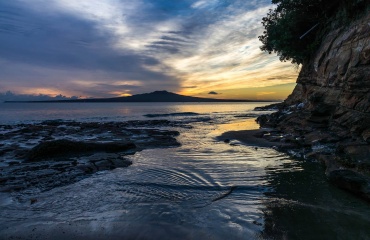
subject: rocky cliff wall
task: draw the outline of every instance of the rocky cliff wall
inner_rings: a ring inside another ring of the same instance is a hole
[[[319,159],[326,163],[328,178],[341,187],[361,195],[370,200],[370,183],[369,179],[370,167],[370,12],[360,18],[345,26],[338,28],[333,27],[324,38],[320,47],[312,59],[303,66],[299,75],[296,86],[293,92],[281,106],[279,111],[271,115],[262,116],[258,120],[262,126],[274,127],[280,134],[280,142],[293,144],[288,147],[299,149],[298,153],[301,157]],[[277,138],[272,134],[267,134],[273,140]],[[333,20],[333,26],[337,25]]]
[[[314,122],[328,122],[329,129],[344,137],[348,137],[361,138],[370,143],[370,35],[370,13],[361,18],[348,26],[333,30],[325,37],[322,44],[313,59],[303,67],[297,81],[297,85],[291,96],[286,100],[287,105],[303,102],[305,105],[303,109],[311,113],[307,120]]]

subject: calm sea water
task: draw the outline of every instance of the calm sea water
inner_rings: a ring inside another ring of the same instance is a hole
[[[325,178],[323,167],[319,163],[296,160],[272,149],[245,145],[235,140],[228,144],[217,140],[217,136],[226,131],[258,128],[254,120],[254,107],[265,105],[264,103],[222,103],[216,104],[190,103],[110,103],[92,104],[88,103],[58,104],[0,104],[0,123],[12,123],[58,119],[82,121],[121,121],[137,119],[148,119],[145,114],[166,114],[153,119],[167,119],[187,122],[192,125],[193,129],[177,129],[182,133],[177,139],[183,146],[175,148],[145,150],[130,157],[134,164],[127,168],[101,172],[74,184],[39,193],[32,197],[39,199],[36,204],[22,203],[10,195],[2,194],[0,205],[0,236],[5,237],[14,234],[25,239],[35,238],[44,239],[77,239],[83,236],[87,239],[351,239],[370,239],[370,208],[368,204],[328,184]],[[199,115],[186,114],[179,117],[176,113],[193,112]]]
[[[218,114],[241,113],[245,113],[252,110],[257,106],[266,105],[266,103],[205,103],[0,103],[0,124],[11,124],[23,122],[37,121],[58,119],[82,121],[123,121],[140,119],[143,120],[145,114],[168,114],[182,112],[193,112],[201,114],[209,114],[213,115]]]

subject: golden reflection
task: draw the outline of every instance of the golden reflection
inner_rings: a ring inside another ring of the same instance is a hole
[[[218,136],[221,135],[226,132],[232,131],[251,130],[259,129],[259,124],[257,124],[254,118],[252,119],[247,119],[240,121],[224,124],[222,124],[218,125],[218,128],[212,131],[211,134],[214,135]]]

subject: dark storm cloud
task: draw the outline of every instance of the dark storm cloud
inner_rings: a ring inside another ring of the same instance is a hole
[[[15,1],[0,1],[0,67],[4,65],[4,61],[17,66],[15,69],[8,69],[0,72],[0,82],[5,82],[9,84],[8,80],[23,82],[22,72],[29,72],[31,66],[38,68],[45,68],[69,71],[70,76],[79,76],[81,71],[95,71],[106,72],[107,78],[118,79],[116,78],[134,80],[147,81],[149,85],[151,81],[159,81],[165,86],[167,81],[172,86],[175,79],[162,73],[151,71],[144,67],[145,64],[154,65],[160,63],[156,59],[141,54],[137,54],[131,51],[118,51],[112,47],[112,36],[97,31],[95,27],[91,22],[66,14],[40,14]],[[35,73],[34,77],[40,82],[45,81],[60,81],[59,77],[51,75],[47,76],[41,76]]]
[[[118,52],[110,47],[110,36],[105,36],[98,34],[91,23],[68,16],[47,16],[39,15],[19,6],[4,6],[4,3],[0,3],[0,9],[7,9],[6,14],[2,13],[2,17],[6,22],[0,25],[0,54],[1,58],[11,61],[34,65],[42,65],[43,67],[72,68],[91,70],[100,70],[120,72],[128,74],[128,77],[137,79],[150,77],[165,77],[161,76],[156,73],[152,76],[153,73],[142,68],[143,62],[154,61],[150,57],[137,55],[127,52]]]
[[[68,97],[61,95],[61,94],[54,97],[49,97],[51,96],[41,94],[37,95],[23,94],[14,94],[13,92],[9,91],[8,91],[4,93],[0,93],[0,102],[3,101],[38,101],[57,100],[65,100],[78,99],[78,97],[76,96]]]
[[[216,95],[220,94],[214,91],[209,92],[208,94],[212,95]]]
[[[123,84],[119,85],[109,84],[104,84],[100,83],[95,85],[98,87],[112,90],[119,88],[126,90],[128,90],[137,89],[141,87],[136,85]]]

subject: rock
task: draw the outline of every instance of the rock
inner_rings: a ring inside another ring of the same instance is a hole
[[[329,116],[330,116],[333,111],[335,108],[335,106],[334,105],[330,105],[323,102],[318,101],[314,108],[311,111],[312,116],[322,117]]]
[[[297,109],[301,110],[302,109],[304,108],[305,104],[304,103],[300,103],[297,105]]]
[[[354,161],[365,161],[369,159],[370,155],[370,149],[369,145],[365,144],[352,145],[351,143],[351,145],[347,145],[343,148],[343,152],[347,155],[354,159]]]
[[[88,174],[92,174],[90,173],[96,172],[96,170],[95,166],[88,164],[90,165],[82,164],[81,165],[77,165],[76,168],[76,169],[80,170],[85,173]]]
[[[350,170],[333,170],[335,171],[331,171],[328,175],[328,178],[331,183],[343,189],[362,197],[367,200],[370,201],[370,180],[366,177],[360,174]]]
[[[41,123],[12,125],[1,125],[0,130],[10,130],[0,134],[0,149],[1,161],[0,192],[23,192],[20,194],[43,191],[70,184],[85,178],[98,171],[109,170],[120,167],[127,167],[133,163],[124,157],[125,156],[147,148],[180,146],[175,137],[179,135],[179,131],[171,131],[159,129],[153,127],[179,127],[186,128],[190,126],[179,122],[161,120],[93,123],[58,121],[46,121]],[[81,139],[80,141],[58,140],[62,136],[74,139]],[[46,137],[50,141],[43,141]]]
[[[257,107],[253,110],[258,111],[276,111],[282,108],[283,107],[283,103],[277,103],[276,104],[272,104],[265,106],[261,107]]]
[[[97,171],[110,170],[115,168],[115,167],[111,161],[105,160],[100,160],[102,161],[98,161],[94,162],[95,168],[96,166]]]
[[[119,158],[117,159],[113,159],[111,160],[115,167],[116,168],[121,168],[130,166],[132,163],[133,162],[125,158]]]
[[[367,172],[370,172],[370,149],[369,145],[366,145],[363,144],[359,145],[349,145],[345,146],[342,150],[345,154],[346,158],[350,160],[354,167],[358,168],[359,170],[363,170]]]
[[[334,22],[331,29],[324,38],[321,45],[311,59],[304,63],[297,80],[297,84],[293,92],[284,102],[280,104],[276,112],[258,117],[257,122],[264,127],[271,127],[282,132],[284,136],[282,140],[291,144],[291,149],[277,145],[279,150],[292,153],[301,152],[309,159],[320,159],[327,167],[327,172],[330,173],[329,180],[342,188],[362,196],[368,196],[368,190],[363,175],[370,175],[370,34],[370,14],[366,13],[348,24],[340,26]],[[272,141],[278,141],[276,135],[270,134],[262,137]],[[298,137],[301,141],[295,141]],[[264,107],[260,110],[269,109]]]
[[[362,136],[364,141],[367,141],[365,142],[370,143],[370,129],[365,129],[367,130],[363,131]]]
[[[106,143],[79,142],[67,140],[57,140],[55,141],[51,141],[43,142],[31,149],[27,157],[28,161],[38,161],[43,160],[48,158],[68,156],[102,151],[107,152],[119,152],[126,151],[137,147],[132,143],[116,143],[112,142]]]

